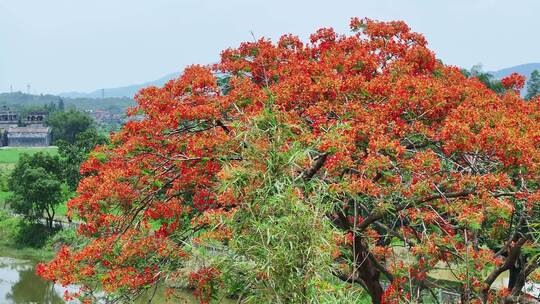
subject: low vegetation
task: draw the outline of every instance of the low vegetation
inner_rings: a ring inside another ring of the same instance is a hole
[[[4,209],[0,209],[0,253],[5,256],[20,258],[29,258],[33,260],[43,260],[51,258],[55,252],[52,247],[46,245],[48,240],[53,237],[56,230],[50,231],[45,225],[39,224],[32,224],[25,221],[23,217],[15,215]]]

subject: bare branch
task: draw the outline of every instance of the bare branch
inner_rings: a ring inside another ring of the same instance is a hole
[[[304,177],[305,180],[309,180],[322,168],[328,157],[328,155],[327,153],[323,153],[323,154],[319,156],[313,166],[309,170],[305,172]]]

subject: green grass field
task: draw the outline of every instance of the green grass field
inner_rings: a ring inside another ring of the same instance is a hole
[[[22,153],[32,154],[39,152],[44,152],[54,154],[58,154],[58,148],[54,146],[49,147],[0,147],[0,175],[8,175],[12,171],[19,159]],[[1,201],[1,194],[0,199]]]
[[[49,147],[4,147],[0,148],[0,164],[16,164],[19,159],[21,154],[33,154],[39,152],[44,152],[54,154],[58,154],[58,148],[54,146]]]

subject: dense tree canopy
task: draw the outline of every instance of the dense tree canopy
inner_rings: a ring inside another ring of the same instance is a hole
[[[80,169],[86,177],[79,184],[77,197],[69,202],[70,212],[84,221],[78,232],[94,240],[81,250],[62,248],[54,260],[37,268],[42,277],[65,284],[77,283],[83,286],[82,294],[88,296],[98,287],[115,296],[134,296],[155,283],[173,286],[195,245],[220,247],[234,262],[247,262],[250,271],[238,273],[236,279],[248,278],[247,293],[259,300],[276,303],[320,302],[329,276],[363,287],[376,303],[413,303],[433,287],[432,270],[445,266],[455,274],[463,303],[493,303],[500,297],[511,303],[523,298],[523,284],[534,278],[540,259],[536,233],[540,196],[538,189],[540,166],[540,102],[526,102],[517,94],[525,79],[517,74],[502,80],[507,92],[497,95],[476,78],[466,78],[459,69],[437,61],[422,35],[412,32],[404,22],[381,22],[355,18],[351,20],[352,36],[339,35],[329,28],[319,29],[306,44],[293,35],[284,35],[276,44],[266,39],[243,43],[238,48],[223,50],[220,63],[212,66],[192,66],[162,88],[150,87],[137,94],[138,107],[131,113],[143,113],[145,120],[128,122],[107,147],[98,147]],[[209,264],[190,274],[198,295],[206,301],[215,281],[225,285],[227,269]],[[493,282],[507,269],[512,275],[507,289],[492,290]]]
[[[63,162],[63,176],[69,186],[73,190],[75,190],[79,182],[81,176],[79,170],[80,166],[87,158],[89,153],[97,146],[106,144],[108,142],[108,138],[99,134],[97,130],[93,128],[89,128],[76,135],[74,143],[70,143],[64,140],[57,140],[56,143],[59,154],[62,158]]]
[[[65,193],[62,186],[63,182],[62,174],[63,170],[62,164],[58,156],[54,156],[41,152],[39,152],[31,155],[27,154],[22,154],[20,159],[10,176],[9,181],[9,189],[13,194],[7,199],[11,207],[14,211],[23,215],[28,219],[35,221],[45,218],[47,222],[47,228],[52,229],[56,206],[64,201]]]
[[[493,75],[487,72],[482,72],[482,65],[474,65],[470,71],[464,69],[462,72],[465,76],[472,78],[472,77],[476,78],[481,82],[488,88],[498,93],[504,93],[506,90],[501,81],[497,79],[495,79]]]
[[[52,113],[48,119],[47,123],[52,129],[53,141],[63,140],[67,142],[72,144],[75,142],[77,134],[81,133],[88,129],[92,126],[93,122],[92,118],[84,113],[74,109],[70,109],[67,111],[57,111]]]

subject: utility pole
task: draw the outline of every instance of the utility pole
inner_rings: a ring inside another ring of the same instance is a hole
[[[101,91],[102,95],[101,93],[102,97],[103,100],[105,95],[105,90],[103,87]]]
[[[10,94],[14,93],[13,92],[13,85],[10,85]]]
[[[29,84],[27,84],[27,94],[30,95],[31,93],[31,85]]]

